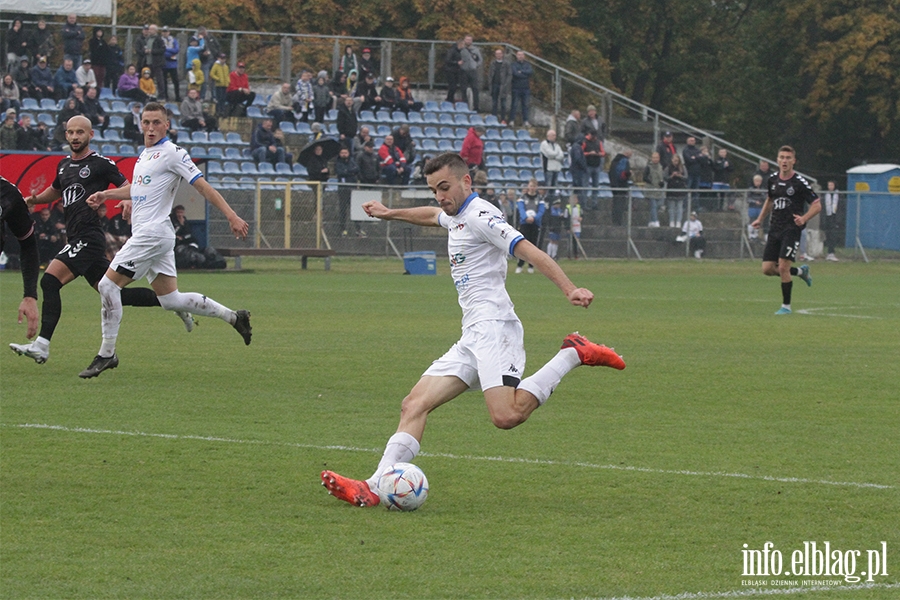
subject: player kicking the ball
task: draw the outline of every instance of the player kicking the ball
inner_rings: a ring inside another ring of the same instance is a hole
[[[121,289],[137,279],[147,277],[162,307],[167,310],[217,317],[231,324],[249,346],[251,339],[250,313],[245,310],[234,311],[201,294],[179,292],[174,257],[175,234],[170,215],[176,190],[185,179],[208,201],[226,216],[233,234],[242,240],[248,234],[248,224],[235,213],[224,199],[202,176],[185,150],[172,143],[166,136],[169,124],[165,106],[151,101],[144,108],[140,119],[146,146],[135,165],[131,184],[94,194],[87,199],[88,204],[95,207],[109,199],[119,199],[126,218],[131,217],[132,236],[117,254],[98,285],[102,300],[101,320],[103,340],[98,354],[90,365],[78,375],[83,378],[95,377],[105,370],[117,367],[119,362],[115,351],[118,332],[122,316]]]
[[[591,291],[575,286],[556,263],[507,223],[499,210],[473,193],[467,165],[458,154],[446,153],[428,162],[425,168],[427,183],[440,206],[390,210],[377,201],[365,203],[364,208],[368,215],[385,220],[399,220],[421,226],[444,227],[449,231],[448,246],[452,273],[463,314],[461,339],[429,367],[402,403],[400,422],[396,433],[389,439],[376,471],[365,481],[349,479],[330,471],[321,472],[322,483],[332,495],[358,507],[378,506],[379,498],[375,491],[379,476],[390,466],[399,462],[411,462],[418,452],[429,413],[471,388],[481,387],[493,425],[502,429],[510,429],[526,421],[532,412],[544,403],[567,373],[580,365],[607,366],[621,370],[626,367],[622,358],[609,348],[593,343],[577,333],[568,335],[554,358],[529,378],[520,379],[525,367],[523,329],[505,287],[508,253],[533,265],[560,288],[572,305],[588,308],[594,298]]]

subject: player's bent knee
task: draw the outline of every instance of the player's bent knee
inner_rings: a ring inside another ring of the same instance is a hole
[[[63,286],[59,279],[53,275],[45,272],[42,277],[40,282],[42,291],[43,291],[45,296],[49,293],[58,292]]]
[[[509,413],[501,415],[492,414],[491,418],[493,425],[499,429],[508,430],[512,429],[523,423],[528,418],[524,415],[515,413]]]
[[[165,310],[172,311],[182,309],[182,296],[180,292],[176,291],[168,294],[157,296],[161,307]]]
[[[117,285],[110,279],[105,276],[100,279],[97,288],[101,296],[108,296],[114,294],[121,294],[121,288]]]

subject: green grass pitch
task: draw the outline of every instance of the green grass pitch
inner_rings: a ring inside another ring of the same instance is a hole
[[[813,288],[795,279],[793,316],[775,317],[781,296],[777,278],[763,278],[755,261],[563,262],[573,280],[596,294],[589,310],[571,308],[558,290],[540,275],[510,275],[508,288],[525,327],[529,375],[554,354],[566,333],[575,330],[624,354],[626,371],[585,367],[574,370],[527,423],[509,432],[492,428],[480,393],[468,393],[432,413],[417,463],[430,478],[430,499],[414,514],[355,509],[328,496],[317,479],[324,466],[354,477],[368,477],[397,422],[401,400],[427,366],[459,337],[460,312],[445,262],[438,260],[438,277],[404,277],[400,260],[340,259],[325,273],[314,259],[305,272],[292,260],[245,260],[245,272],[183,273],[179,287],[252,312],[253,344],[247,348],[227,324],[204,317],[189,335],[177,317],[158,309],[126,307],[119,342],[120,367],[86,382],[76,377],[100,347],[99,296],[80,279],[63,290],[63,316],[45,366],[15,355],[4,346],[24,340],[24,327],[15,323],[21,285],[18,273],[0,273],[0,593],[5,598],[735,598],[788,594],[814,598],[885,599],[900,597],[900,263],[812,263]],[[888,575],[853,583],[841,577],[745,576],[742,550],[774,544],[789,571],[792,551],[828,541],[833,549],[862,551],[855,573],[866,569],[866,551],[886,547]],[[800,579],[841,581],[832,592],[816,586]]]

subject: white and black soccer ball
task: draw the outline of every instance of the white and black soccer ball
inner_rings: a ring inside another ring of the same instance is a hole
[[[390,510],[413,511],[419,508],[427,498],[429,487],[427,479],[423,471],[415,465],[410,463],[396,463],[383,473],[379,479],[376,491],[380,498],[382,504]]]

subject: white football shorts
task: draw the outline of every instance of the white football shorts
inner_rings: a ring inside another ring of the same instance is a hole
[[[110,268],[135,280],[146,277],[150,283],[160,274],[175,277],[177,276],[174,253],[175,238],[169,238],[133,236],[129,238],[116,255],[111,263]]]
[[[524,344],[524,330],[520,321],[493,321],[479,321],[464,330],[462,338],[424,372],[422,376],[456,376],[471,388],[484,390],[505,385],[516,387],[523,376],[526,359]]]

